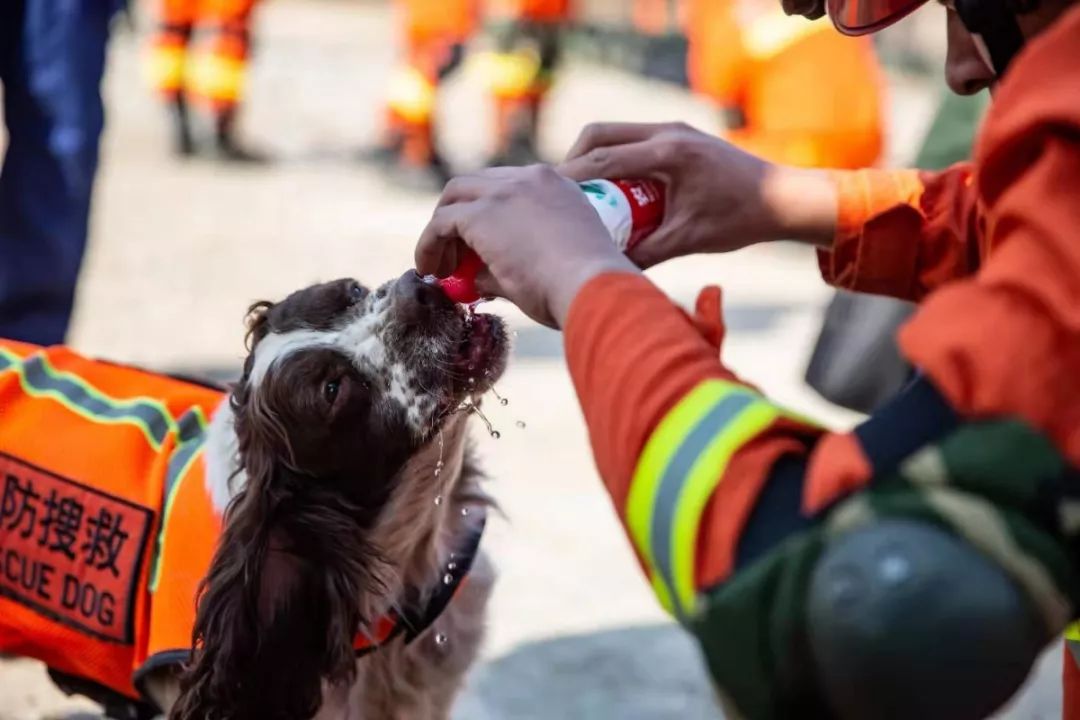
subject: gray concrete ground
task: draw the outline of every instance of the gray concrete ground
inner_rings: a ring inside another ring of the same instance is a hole
[[[375,284],[398,274],[410,264],[413,244],[430,211],[434,196],[403,193],[351,158],[376,136],[378,101],[392,56],[390,16],[383,5],[312,0],[274,0],[260,9],[246,133],[282,159],[267,169],[225,167],[200,160],[178,162],[168,155],[162,111],[140,81],[141,38],[122,31],[113,41],[106,88],[109,124],[73,343],[83,352],[156,367],[235,374],[242,356],[242,311],[256,298],[276,298],[311,282],[349,274]],[[479,448],[507,520],[494,522],[486,543],[501,569],[485,653],[454,716],[462,720],[557,718],[599,720],[719,717],[691,642],[660,612],[640,574],[592,466],[583,425],[561,359],[558,335],[532,326],[510,307],[497,306],[519,332],[514,363],[499,389],[512,402],[490,410],[502,440],[477,433]],[[789,406],[845,428],[858,418],[819,401],[800,381],[829,291],[818,278],[812,254],[800,248],[779,246],[730,256],[676,261],[652,273],[658,284],[685,303],[708,281],[724,286],[730,332],[724,356],[729,363]],[[553,159],[565,151],[583,124],[595,120],[683,120],[713,128],[712,108],[679,90],[573,62],[560,79],[545,129],[544,146]],[[445,91],[441,106],[449,155],[461,167],[477,166],[484,152],[490,116],[481,90],[467,68]],[[0,720],[34,720],[88,705],[59,697],[32,661],[0,661]],[[921,85],[893,78],[891,158],[909,153],[927,119],[932,97]],[[1020,704],[1004,717],[1027,720],[1053,717],[1060,702],[1055,656]]]

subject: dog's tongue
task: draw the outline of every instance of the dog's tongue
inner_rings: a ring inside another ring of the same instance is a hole
[[[450,299],[457,303],[468,304],[478,301],[481,297],[476,288],[476,276],[483,267],[483,263],[479,256],[471,250],[467,250],[458,266],[450,276],[438,280],[439,285]]]

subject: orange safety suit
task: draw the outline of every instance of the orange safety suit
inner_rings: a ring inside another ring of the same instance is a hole
[[[1031,43],[1008,70],[976,143],[974,161],[937,173],[872,170],[838,172],[839,224],[833,247],[820,253],[822,276],[837,287],[922,301],[920,309],[899,335],[902,351],[961,422],[984,423],[1003,417],[1027,429],[1060,466],[1080,470],[1080,203],[1075,201],[1080,169],[1080,110],[1074,100],[1080,90],[1080,11],[1077,7]],[[741,572],[763,566],[742,560],[750,531],[771,537],[768,557],[774,558],[794,546],[781,541],[820,525],[842,499],[873,491],[869,481],[882,471],[866,443],[866,432],[828,433],[806,418],[781,409],[726,368],[716,353],[723,337],[718,293],[703,294],[696,318],[685,315],[642,275],[610,274],[591,280],[575,299],[564,330],[569,368],[587,420],[598,469],[661,601],[682,618],[721,594],[743,592],[758,574]],[[762,503],[782,465],[798,469],[796,491],[790,505]],[[1066,718],[1080,717],[1074,660],[1066,653]],[[712,655],[709,666],[722,689],[744,692],[749,685],[727,685],[717,674],[723,655]],[[943,477],[937,461],[907,471]],[[910,423],[886,438],[893,441],[921,431]],[[1045,531],[1048,544],[1073,526]],[[769,626],[770,616],[746,626],[748,632]],[[1043,544],[1068,559],[1068,545]],[[663,474],[664,497],[658,496],[656,468]],[[1059,602],[1045,604],[1075,614],[1075,608]],[[756,668],[778,667],[769,654]],[[1056,633],[1070,618],[1052,617]],[[750,650],[768,652],[764,638]],[[755,699],[767,703],[768,687]],[[766,567],[780,574],[779,561]]]
[[[440,78],[456,60],[455,53],[475,32],[479,15],[478,0],[398,0],[394,5],[401,42],[400,60],[389,80],[385,112],[386,145],[397,148],[405,162],[415,165],[426,165],[434,159],[434,122],[437,90]]]
[[[487,84],[495,108],[495,137],[491,163],[518,165],[538,160],[536,147],[543,104],[552,85],[555,71],[560,60],[562,27],[570,18],[571,0],[487,0],[486,19],[491,28],[495,46],[494,51],[481,57],[482,64],[486,65]]]
[[[881,156],[884,140],[884,78],[869,38],[852,39],[841,36],[827,23],[786,16],[777,6],[743,20],[737,1],[693,0],[687,10],[688,68],[692,90],[707,96],[740,119],[726,136],[736,145],[775,162],[807,167],[860,168],[873,166]]]
[[[154,87],[169,100],[183,92],[207,103],[221,113],[235,107],[242,97],[250,44],[250,18],[257,0],[161,0],[159,29],[155,37],[149,61],[149,76]],[[199,30],[205,30],[209,36],[198,51],[191,51],[192,35]]]

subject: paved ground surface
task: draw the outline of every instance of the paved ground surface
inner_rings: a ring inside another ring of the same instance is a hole
[[[107,83],[109,126],[73,343],[83,351],[150,366],[232,375],[239,369],[243,309],[257,298],[275,298],[312,281],[350,275],[375,284],[400,273],[410,262],[412,245],[431,208],[433,196],[403,193],[351,158],[376,135],[377,101],[392,56],[390,18],[383,6],[322,0],[276,0],[262,9],[246,124],[248,136],[282,158],[272,169],[230,169],[204,161],[176,162],[168,154],[160,109],[142,86],[139,69],[140,38],[124,31],[114,39]],[[561,363],[559,338],[501,307],[519,332],[515,362],[499,389],[512,402],[490,413],[503,439],[477,435],[494,494],[507,512],[486,541],[501,570],[485,655],[459,705],[456,718],[616,720],[719,717],[690,642],[661,614],[642,580],[592,467],[579,413]],[[813,256],[798,248],[780,246],[721,258],[685,260],[657,270],[653,277],[676,298],[688,303],[704,282],[720,282],[725,288],[730,334],[725,353],[730,363],[782,401],[843,427],[857,418],[820,402],[801,383],[801,373],[829,292],[817,278]],[[580,125],[593,119],[687,120],[706,128],[714,123],[711,109],[680,91],[596,67],[572,63],[558,85],[543,142],[553,158],[567,149]],[[451,158],[463,168],[479,163],[490,119],[480,88],[466,71],[444,93],[442,106]],[[0,720],[35,720],[89,705],[58,696],[35,663],[0,660]],[[918,86],[894,79],[892,158],[904,157],[922,130],[931,98]],[[1059,702],[1054,657],[1010,718],[1051,718]]]

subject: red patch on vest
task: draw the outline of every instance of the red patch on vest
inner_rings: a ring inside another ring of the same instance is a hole
[[[0,593],[48,618],[59,621],[100,639],[127,644],[133,642],[133,615],[139,571],[153,514],[151,510],[41,469],[0,452]]]

